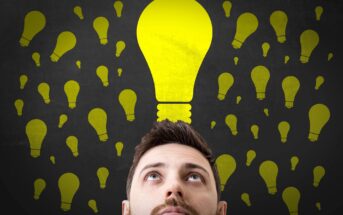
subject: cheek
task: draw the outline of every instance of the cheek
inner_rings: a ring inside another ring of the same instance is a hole
[[[131,190],[130,201],[130,208],[132,213],[131,214],[133,215],[148,214],[157,206],[163,203],[164,201],[162,197],[162,192],[153,189],[135,188]]]
[[[216,213],[217,207],[216,194],[210,193],[212,192],[194,193],[193,191],[192,197],[189,198],[189,203],[195,210],[199,212],[199,214],[207,214],[205,215],[211,214],[211,215]]]

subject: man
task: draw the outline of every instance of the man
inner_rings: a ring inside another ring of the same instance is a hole
[[[161,122],[156,122],[151,130],[142,138],[140,143],[136,147],[132,165],[129,171],[126,188],[127,196],[128,200],[122,201],[122,215],[170,215],[174,214],[201,215],[226,215],[227,203],[224,201],[220,201],[220,184],[217,171],[212,154],[205,140],[189,125],[180,121],[173,123],[166,120]]]

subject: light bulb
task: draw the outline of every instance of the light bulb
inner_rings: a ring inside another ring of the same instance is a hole
[[[220,180],[221,187],[221,191],[223,191],[225,186],[226,185],[228,180],[235,171],[236,169],[236,163],[235,158],[228,154],[223,154],[219,156],[218,156],[215,162],[218,172]]]
[[[92,210],[94,213],[98,213],[98,210],[96,201],[93,199],[92,199],[88,201],[88,205]]]
[[[116,57],[120,57],[126,46],[125,42],[123,41],[118,41],[116,44],[116,54],[115,52]]]
[[[284,11],[278,10],[277,10],[273,12],[270,17],[270,23],[274,30],[277,37],[277,41],[280,43],[284,43],[286,40],[286,30],[288,19],[287,15]]]
[[[118,68],[117,71],[118,77],[121,77],[123,70],[122,68]]]
[[[77,157],[79,155],[78,152],[78,138],[74,136],[68,136],[66,140],[66,145],[68,146],[72,153],[74,157]]]
[[[290,128],[290,124],[286,121],[281,121],[278,125],[278,130],[280,134],[281,142],[283,143],[287,142],[288,132],[289,134]]]
[[[265,99],[265,96],[266,88],[270,78],[270,74],[269,69],[264,66],[260,65],[254,67],[251,72],[251,78],[253,83],[255,87],[256,94],[256,98],[259,100],[261,100]]]
[[[282,82],[282,87],[284,94],[285,107],[288,108],[292,108],[294,105],[294,101],[296,96],[298,92],[300,87],[300,83],[298,79],[294,76],[288,76],[284,78]]]
[[[79,60],[77,60],[76,63],[77,68],[80,69],[81,69],[81,61]]]
[[[249,208],[251,205],[250,197],[248,193],[242,193],[241,195],[241,199]]]
[[[321,181],[325,174],[325,170],[323,166],[316,166],[313,170],[313,185],[314,187],[318,187]]]
[[[30,43],[33,38],[34,37],[41,31],[43,30],[46,24],[46,20],[45,16],[42,12],[38,11],[30,11],[25,15],[24,22],[24,27],[23,32],[19,41],[20,45],[23,47],[27,47]]]
[[[328,61],[330,61],[333,57],[334,56],[333,53],[330,52],[328,55]]]
[[[261,163],[259,169],[259,173],[262,178],[264,181],[268,190],[268,193],[273,195],[276,194],[277,190],[277,183],[278,167],[276,163],[272,161],[268,160]]]
[[[28,76],[24,74],[22,75],[20,75],[19,80],[20,85],[20,89],[23,90],[25,87],[28,80]]]
[[[321,203],[320,202],[316,202],[315,205],[318,210],[321,211]]]
[[[250,129],[253,135],[254,140],[255,139],[258,139],[259,127],[259,126],[255,124],[253,125],[252,125]]]
[[[106,66],[102,65],[100,66],[98,66],[96,70],[96,73],[99,78],[101,81],[103,86],[105,87],[109,86],[108,75],[108,68]]]
[[[268,108],[264,108],[264,110],[263,110],[265,115],[268,117],[269,117],[269,109]]]
[[[290,59],[290,58],[287,54],[284,58],[284,64],[287,64]]]
[[[46,184],[45,180],[41,178],[37,178],[34,182],[34,194],[33,198],[36,200],[38,200],[39,199],[41,194],[44,190],[46,188]]]
[[[121,1],[117,0],[118,1],[115,1],[113,5],[116,13],[116,15],[119,19],[122,15],[123,3]]]
[[[256,152],[253,150],[249,150],[246,154],[246,166],[247,166],[249,167],[254,159],[256,158]]]
[[[105,167],[100,167],[99,169],[98,167],[97,174],[99,180],[100,186],[101,189],[105,189],[106,187],[107,180],[109,175],[109,170]]]
[[[239,104],[242,98],[241,96],[237,96],[236,99],[236,104]]]
[[[270,44],[268,42],[264,42],[262,45],[262,49],[263,57],[267,57],[270,47]]]
[[[295,171],[296,168],[299,162],[299,158],[296,156],[292,156],[290,160],[291,162],[291,170],[294,171]]]
[[[93,22],[93,27],[95,30],[98,36],[101,45],[106,45],[108,43],[107,34],[108,34],[109,22],[107,19],[107,18],[100,16],[101,17],[97,17]]]
[[[80,6],[75,6],[73,10],[74,14],[76,14],[79,18],[79,19],[83,20],[84,18],[83,14],[82,9]]]
[[[222,73],[218,76],[218,94],[217,96],[218,100],[222,100],[221,101],[225,99],[227,93],[232,86],[234,82],[234,78],[230,73],[226,72]]]
[[[59,177],[58,182],[58,187],[60,191],[61,197],[61,206],[60,206],[63,211],[68,211],[71,209],[71,205],[74,197],[79,188],[80,184],[80,182],[78,176],[73,173],[67,172],[69,173],[65,173]]]
[[[21,99],[16,99],[14,103],[15,109],[16,107],[17,114],[18,116],[22,116],[22,113],[24,105],[24,101]]]
[[[79,83],[73,80],[68,80],[64,85],[64,91],[67,97],[68,105],[68,106],[70,109],[74,109],[76,106],[77,98],[80,90],[80,86]]]
[[[101,142],[104,142],[108,140],[107,127],[107,114],[103,109],[99,108],[94,108],[89,112],[88,116],[88,120],[90,124],[95,130]]]
[[[59,119],[58,128],[62,128],[65,123],[67,122],[68,118],[69,117],[65,114],[61,114],[59,117]]]
[[[229,1],[224,1],[222,5],[223,9],[224,9],[225,17],[229,18],[230,16],[231,11],[232,7],[232,3]]]
[[[310,126],[308,138],[311,142],[313,142],[317,141],[319,136],[322,129],[330,119],[330,111],[328,107],[326,105],[322,104],[319,103],[312,106],[309,111],[309,118]]]
[[[316,79],[315,90],[319,90],[319,89],[325,81],[324,77],[322,76],[317,76]]]
[[[63,31],[65,32],[61,32],[58,36],[55,48],[53,52],[50,56],[51,61],[53,62],[57,62],[62,56],[75,47],[77,41],[75,36],[72,32],[68,31]]]
[[[40,54],[38,52],[34,52],[32,55],[32,58],[35,63],[36,66],[39,67],[40,67]]]
[[[258,21],[257,17],[253,14],[249,12],[245,12],[238,17],[237,22],[236,32],[234,38],[233,42],[232,40],[232,45],[234,49],[239,49],[248,37],[257,30],[258,25]]]
[[[155,88],[156,99],[159,103],[157,106],[158,111],[157,115],[158,117],[157,121],[168,119],[171,121],[181,120],[191,124],[191,105],[187,104],[192,100],[195,80],[200,67],[205,56],[211,44],[212,38],[212,24],[209,16],[205,9],[196,1],[192,0],[175,0],[171,1],[161,0],[154,0],[146,7],[140,16],[137,27],[137,37],[139,46],[146,60],[152,74]]]
[[[31,119],[26,125],[26,129],[25,131],[29,141],[30,147],[30,155],[34,158],[36,158],[40,156],[41,151],[41,147],[45,137],[47,133],[47,127],[44,121],[43,121],[39,119]]]
[[[322,6],[317,6],[315,9],[316,20],[319,21],[320,21],[323,11],[324,10]]]
[[[126,119],[131,122],[135,120],[135,108],[137,100],[137,96],[135,92],[133,90],[129,89],[126,89],[122,90],[118,97],[120,103],[126,115]]]
[[[56,161],[55,156],[51,155],[49,158],[52,164],[56,164]]]
[[[234,57],[233,61],[234,59],[234,64],[237,65],[238,65],[239,59],[238,57]]]
[[[216,121],[211,121],[210,126],[211,130],[212,128],[213,130],[216,125]]]
[[[313,51],[315,49],[319,42],[319,36],[317,32],[313,30],[309,29],[301,33],[300,37],[301,53],[300,59],[301,63],[306,63],[308,62]]]
[[[229,128],[232,134],[232,135],[236,136],[238,134],[237,127],[237,118],[234,114],[230,114],[226,116],[225,121],[226,124]]]
[[[44,82],[43,82],[38,85],[37,89],[39,93],[42,97],[45,104],[49,104],[50,102],[50,88],[49,84],[48,84]]]
[[[115,146],[118,158],[119,157],[121,157],[123,148],[124,146],[123,142],[119,141],[115,143]]]
[[[296,187],[291,186],[286,188],[285,188],[282,194],[282,198],[284,202],[288,208],[289,212],[290,215],[298,215],[298,207],[301,195],[299,191]]]

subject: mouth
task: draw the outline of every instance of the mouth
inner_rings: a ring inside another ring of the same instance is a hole
[[[159,215],[189,215],[189,212],[185,209],[184,208],[179,206],[176,207],[170,206],[167,207],[161,210],[158,214]]]

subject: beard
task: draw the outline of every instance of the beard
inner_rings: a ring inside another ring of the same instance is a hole
[[[159,211],[160,211],[163,209],[169,207],[167,206],[172,206],[177,207],[175,206],[181,207],[187,211],[187,215],[199,215],[199,214],[194,208],[183,201],[182,199],[178,198],[170,198],[166,200],[165,203],[157,206],[152,210],[151,215],[158,215]]]

